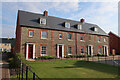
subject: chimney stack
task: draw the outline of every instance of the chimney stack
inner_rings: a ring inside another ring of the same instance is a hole
[[[86,20],[82,18],[80,21],[82,23],[86,22],[84,21]]]
[[[48,16],[48,11],[45,10],[44,12],[44,16]]]

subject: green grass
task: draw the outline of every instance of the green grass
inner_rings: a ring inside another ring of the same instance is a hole
[[[55,61],[39,62],[29,62],[28,64],[32,67],[32,71],[33,71],[41,78],[116,78],[118,73],[118,69],[117,67],[105,64],[98,63],[92,62],[88,62],[77,60],[58,60],[60,61]],[[29,78],[32,78],[32,73],[30,72],[28,72],[29,76]]]
[[[27,63],[32,67],[32,71],[33,71],[41,78],[115,78],[117,77],[118,69],[117,67],[105,64],[103,64],[92,62],[88,62],[77,60],[59,60],[61,61],[56,61],[40,62],[33,62]]]

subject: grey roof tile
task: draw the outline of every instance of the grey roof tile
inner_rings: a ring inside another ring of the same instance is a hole
[[[83,25],[81,22],[67,19],[60,18],[51,16],[44,16],[43,14],[39,14],[23,11],[20,10],[18,11],[19,15],[19,24],[22,26],[27,26],[32,27],[43,28],[50,29],[61,30],[74,32],[87,33],[100,35],[104,35],[108,36],[109,35],[105,33],[100,27],[95,24],[88,23],[84,22]],[[40,19],[38,18],[46,18],[46,25],[40,25],[38,20]],[[72,28],[65,28],[64,25],[65,22],[69,22],[71,27]],[[82,24],[82,30],[77,29],[76,26],[78,24]],[[98,31],[96,32],[91,30],[92,27],[97,27],[98,29]]]

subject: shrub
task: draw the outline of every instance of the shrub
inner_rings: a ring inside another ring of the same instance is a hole
[[[44,60],[53,59],[57,59],[57,57],[53,56],[42,56],[34,59],[37,60]]]
[[[79,54],[77,55],[69,55],[64,58],[76,58],[85,57],[85,55]]]
[[[63,57],[66,58],[72,58],[69,56],[65,56],[67,57]]]
[[[102,54],[98,53],[97,56],[103,56],[101,57],[108,56],[106,54]]]
[[[76,58],[85,57],[85,55],[81,54],[77,55],[76,54]]]
[[[9,59],[9,68],[14,69],[20,67],[21,67],[21,62],[25,61],[25,59],[23,55],[19,53],[14,54],[16,55],[12,54],[10,54],[9,57],[8,61]]]
[[[110,56],[117,56],[114,54],[110,54]]]

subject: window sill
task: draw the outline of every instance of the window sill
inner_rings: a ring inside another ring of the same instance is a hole
[[[33,38],[33,36],[29,36],[29,38]]]
[[[46,25],[46,23],[40,23],[40,25]]]
[[[60,41],[62,38],[59,38]]]
[[[74,41],[69,39],[68,39],[68,41]]]
[[[67,55],[71,55],[73,54],[69,54]]]
[[[84,55],[84,53],[80,53],[83,55]]]
[[[82,42],[86,42],[84,40],[80,40]]]
[[[45,54],[41,54],[41,56],[48,56]]]
[[[48,38],[42,38],[40,39],[46,40]]]

